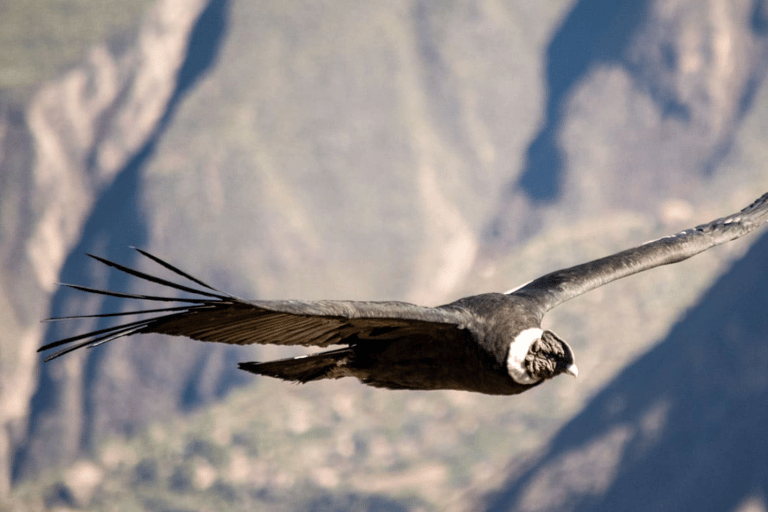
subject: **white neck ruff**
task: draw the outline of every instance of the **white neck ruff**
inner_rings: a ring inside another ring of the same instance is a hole
[[[525,358],[532,344],[537,340],[541,338],[543,331],[538,328],[530,328],[524,330],[518,334],[510,345],[507,360],[507,368],[510,375],[516,383],[527,385],[535,384],[538,380],[527,373],[524,364]]]

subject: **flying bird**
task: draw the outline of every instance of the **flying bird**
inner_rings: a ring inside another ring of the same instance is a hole
[[[540,328],[544,315],[559,304],[610,282],[658,266],[679,262],[717,245],[742,237],[768,221],[768,192],[740,212],[597,260],[547,274],[507,293],[482,293],[436,307],[426,307],[398,301],[350,301],[244,300],[214,288],[139,248],[137,252],[189,282],[182,284],[135,270],[93,255],[88,256],[127,274],[191,296],[186,297],[128,294],[67,284],[77,290],[115,297],[185,304],[180,306],[125,312],[52,318],[48,320],[94,317],[98,318],[142,315],[141,319],[78,335],[44,345],[39,352],[59,348],[47,361],[83,347],[91,348],[124,336],[154,333],[189,337],[196,340],[239,345],[264,344],[335,348],[317,353],[267,362],[242,362],[238,367],[252,373],[302,383],[353,376],[366,384],[380,388],[421,390],[452,389],[498,395],[518,394],[560,374],[578,375],[573,349],[552,331]]]

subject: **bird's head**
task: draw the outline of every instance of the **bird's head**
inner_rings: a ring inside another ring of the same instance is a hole
[[[575,377],[579,374],[575,364],[573,351],[568,344],[551,331],[543,331],[539,329],[528,329],[519,334],[510,347],[507,363],[508,370],[513,379],[520,384],[534,384],[554,377],[562,373],[566,373]]]
[[[561,373],[565,373],[576,377],[579,373],[574,361],[574,355],[570,345],[550,331],[543,331],[541,337],[532,343],[525,357],[524,367],[529,374],[540,380],[550,379]]]

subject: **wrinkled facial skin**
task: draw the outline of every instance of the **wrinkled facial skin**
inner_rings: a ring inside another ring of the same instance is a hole
[[[568,372],[573,367],[574,363],[573,353],[568,344],[549,331],[544,331],[541,338],[535,341],[531,346],[528,353],[525,358],[524,366],[528,373],[533,376],[540,379],[550,379],[561,373]]]

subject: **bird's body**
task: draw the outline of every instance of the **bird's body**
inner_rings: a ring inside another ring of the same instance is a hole
[[[242,363],[239,367],[255,373],[301,382],[325,378],[355,377],[367,384],[392,389],[456,389],[492,394],[517,394],[540,382],[519,382],[514,379],[507,369],[510,343],[503,333],[520,333],[532,328],[538,330],[539,319],[534,316],[534,308],[527,299],[498,293],[474,296],[432,309],[446,319],[447,323],[412,320],[401,326],[394,325],[393,319],[384,319],[379,324],[366,318],[367,329],[354,328],[354,334],[343,340],[349,347],[315,355],[265,363]],[[402,303],[387,303],[398,308],[411,309],[415,317],[420,316],[418,306]],[[533,339],[520,339],[525,346],[525,355]],[[496,314],[488,315],[489,310]]]
[[[400,302],[322,301],[246,301],[213,288],[140,249],[140,253],[198,286],[191,287],[146,274],[94,256],[94,258],[125,273],[193,295],[187,298],[132,295],[67,285],[85,291],[126,298],[187,303],[183,306],[125,313],[93,315],[99,317],[154,313],[158,315],[69,338],[42,346],[41,351],[64,346],[46,361],[82,347],[93,347],[119,337],[150,333],[186,336],[197,340],[236,344],[266,344],[337,348],[314,354],[276,361],[240,363],[240,368],[254,373],[299,382],[352,376],[371,386],[393,389],[453,389],[500,395],[518,394],[562,373],[577,374],[573,353],[568,344],[553,333],[540,328],[545,313],[565,301],[614,280],[661,265],[678,262],[718,245],[745,235],[768,220],[768,193],[738,213],[604,258],[550,273],[508,293],[489,293],[464,298],[439,307],[426,307]]]

